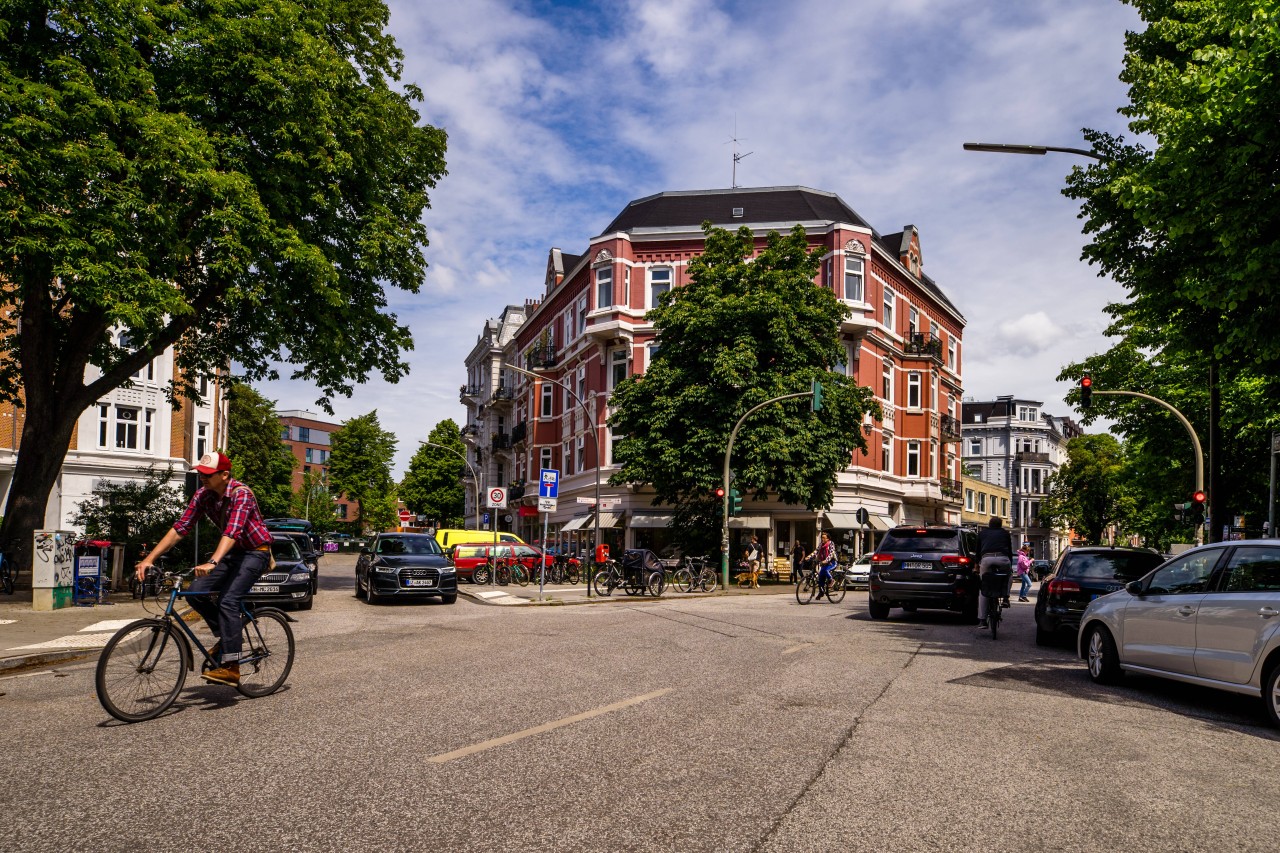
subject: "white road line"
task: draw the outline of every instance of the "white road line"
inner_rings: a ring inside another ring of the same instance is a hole
[[[115,632],[137,620],[131,619],[118,619],[101,621],[80,629],[81,632],[104,632],[108,631]]]
[[[479,591],[474,594],[478,597],[485,599],[490,599],[508,596],[510,595],[508,593],[500,591]]]
[[[0,681],[14,679],[31,677],[46,674],[52,674],[54,670],[45,670],[0,677]]]
[[[17,620],[7,619],[0,619],[0,625],[9,624],[13,624],[17,622]]]
[[[657,698],[671,692],[673,688],[666,688],[555,721],[549,722],[536,727],[478,743],[474,745],[431,757],[426,760],[435,763],[444,763],[552,730]]]
[[[116,632],[104,632],[106,633],[83,634],[75,634],[62,637],[46,642],[9,648],[8,651],[27,650],[50,649],[99,648],[104,646]]]

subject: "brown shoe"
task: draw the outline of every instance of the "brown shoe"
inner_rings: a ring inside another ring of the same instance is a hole
[[[206,680],[215,683],[223,684],[231,686],[238,686],[240,679],[240,671],[238,663],[229,663],[215,669],[202,673],[202,677]]]

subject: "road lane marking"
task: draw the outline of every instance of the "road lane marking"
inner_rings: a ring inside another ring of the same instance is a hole
[[[482,742],[450,752],[430,757],[427,760],[433,763],[443,763],[451,761],[565,726],[619,710],[660,697],[672,691],[673,687],[663,689],[547,723],[535,727]]]
[[[68,635],[45,642],[8,648],[7,651],[50,649],[101,648],[114,636],[116,632],[105,632],[103,633],[81,634]]]
[[[47,674],[52,674],[54,670],[43,670],[34,672],[5,676],[0,676],[0,681],[13,679],[24,678]]]
[[[135,619],[120,619],[118,620],[108,620],[98,622],[80,629],[80,632],[97,632],[116,631],[136,621]]]

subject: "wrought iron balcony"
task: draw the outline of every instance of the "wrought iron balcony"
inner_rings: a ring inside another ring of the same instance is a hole
[[[931,357],[941,362],[943,355],[943,349],[941,340],[918,333],[910,336],[904,345],[904,352],[910,355],[914,355]]]
[[[963,486],[960,480],[948,478],[939,478],[940,489],[943,496],[957,499],[961,498],[963,491]]]
[[[480,397],[480,389],[478,386],[470,385],[464,385],[460,387],[460,400],[465,403],[469,398],[474,399]]]
[[[497,433],[492,436],[491,443],[491,447],[496,450],[499,449],[507,449],[511,447],[510,435],[507,433]]]
[[[1019,463],[1038,463],[1047,464],[1051,461],[1048,453],[1028,452],[1016,452],[1016,461]]]
[[[962,436],[961,433],[961,424],[959,419],[947,414],[940,414],[940,435],[942,441],[960,441]]]
[[[526,440],[528,431],[527,426],[527,422],[520,422],[514,426],[510,434],[510,444],[514,447],[522,443]]]
[[[526,355],[526,369],[533,370],[550,368],[556,366],[558,353],[554,347],[541,346],[531,349]]]
[[[491,397],[494,404],[507,403],[513,400],[515,396],[513,389],[504,385],[499,385],[492,393]]]
[[[471,439],[475,439],[479,434],[479,427],[475,424],[469,424],[462,427],[460,431],[460,435],[464,440]]]

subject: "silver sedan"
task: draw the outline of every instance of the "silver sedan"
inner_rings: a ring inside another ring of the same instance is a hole
[[[1078,651],[1095,683],[1117,683],[1126,670],[1262,698],[1273,725],[1280,726],[1280,540],[1245,540],[1205,545],[1182,553],[1121,590],[1095,598],[1086,608],[1079,624]]]

